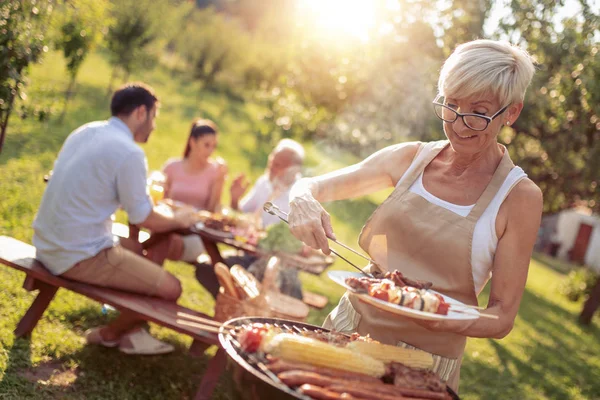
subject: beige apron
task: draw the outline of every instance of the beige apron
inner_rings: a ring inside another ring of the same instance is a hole
[[[504,148],[504,155],[490,182],[466,218],[432,203],[408,190],[429,163],[449,144],[448,140],[421,145],[419,151],[428,150],[419,164],[407,171],[407,175],[388,198],[380,205],[363,227],[358,243],[380,266],[384,272],[398,270],[408,277],[432,282],[435,290],[467,304],[478,305],[472,275],[471,252],[474,229],[477,221],[492,200],[513,167],[508,151]],[[467,337],[453,333],[429,331],[407,318],[396,317],[388,312],[381,311],[360,301],[356,296],[346,293],[338,306],[326,319],[324,326],[341,331],[356,331],[362,335],[368,334],[382,343],[422,349],[434,355],[434,370],[454,391],[458,389],[460,365]]]

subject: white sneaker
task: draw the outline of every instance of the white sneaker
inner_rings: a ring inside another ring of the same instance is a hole
[[[158,355],[173,352],[175,347],[170,344],[161,341],[155,338],[145,329],[139,329],[135,331],[125,335],[121,338],[119,348],[120,351],[126,354],[133,355]]]

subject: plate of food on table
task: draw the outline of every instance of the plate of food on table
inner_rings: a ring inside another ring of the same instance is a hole
[[[226,352],[239,354],[250,363],[258,367],[275,386],[302,399],[365,399],[382,400],[425,399],[450,400],[458,398],[432,370],[434,362],[431,354],[418,350],[382,344],[368,336],[361,336],[356,333],[348,335],[315,327],[298,326],[290,321],[278,321],[267,323],[244,321],[244,325],[235,327],[229,324],[237,320],[230,321],[221,329],[220,342],[234,339],[232,346],[225,345]]]
[[[479,318],[486,315],[479,312],[479,307],[471,306],[431,289],[432,283],[412,279],[403,275],[399,270],[371,276],[351,271],[328,271],[328,277],[360,298],[360,300],[381,310],[396,314],[424,320],[470,320]]]
[[[264,234],[257,224],[254,218],[250,215],[238,212],[228,209],[224,209],[219,213],[213,213],[206,211],[199,211],[199,217],[200,221],[196,224],[196,228],[204,231],[212,235],[228,239],[235,239],[239,241],[253,245],[256,245],[258,241]]]

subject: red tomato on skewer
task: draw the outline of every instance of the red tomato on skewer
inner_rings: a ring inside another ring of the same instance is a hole
[[[242,332],[239,338],[240,345],[243,351],[252,353],[257,352],[259,348],[261,343],[264,336],[269,329],[261,324],[255,324],[252,329]]]

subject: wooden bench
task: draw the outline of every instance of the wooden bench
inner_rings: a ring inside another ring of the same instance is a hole
[[[0,263],[24,272],[26,276],[23,287],[28,291],[39,290],[38,294],[30,307],[18,324],[14,332],[17,337],[30,335],[55,295],[59,288],[64,288],[85,296],[97,301],[108,304],[119,310],[125,310],[135,314],[141,318],[169,328],[193,338],[193,342],[190,348],[190,354],[194,356],[201,356],[210,345],[219,345],[217,335],[194,327],[178,323],[178,313],[211,319],[209,316],[178,305],[173,302],[153,297],[138,295],[81,283],[62,278],[51,274],[35,257],[36,252],[34,247],[10,237],[0,236]],[[195,398],[197,400],[209,400],[220,376],[224,370],[226,358],[224,350],[220,348],[208,364]]]

